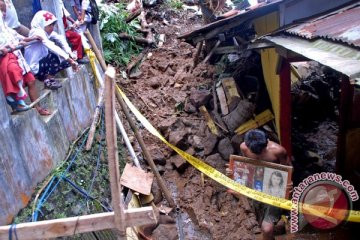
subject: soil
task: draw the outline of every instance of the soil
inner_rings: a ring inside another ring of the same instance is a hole
[[[137,108],[170,142],[192,155],[201,159],[221,172],[225,174],[228,153],[239,153],[239,144],[243,139],[233,139],[228,135],[222,136],[225,143],[233,143],[233,149],[219,149],[218,138],[210,133],[203,116],[198,110],[198,105],[203,101],[210,111],[214,108],[212,97],[208,98],[205,92],[211,92],[214,82],[224,70],[218,70],[218,65],[200,64],[192,70],[195,47],[178,39],[177,35],[202,25],[202,19],[190,10],[177,11],[169,8],[164,4],[159,4],[152,8],[146,9],[146,16],[148,23],[152,23],[155,37],[165,33],[166,39],[163,46],[155,48],[145,48],[143,61],[136,69],[128,74],[129,78],[122,78],[118,68],[119,85]],[[143,138],[178,207],[179,215],[172,212],[169,216],[161,215],[160,225],[142,229],[152,239],[254,239],[261,237],[260,230],[254,209],[247,198],[238,198],[227,192],[227,188],[208,178],[176,155],[176,153],[152,135],[138,123]],[[105,186],[108,182],[107,173],[106,152],[100,156],[98,172],[92,193],[98,200],[98,204],[90,204],[71,187],[67,184],[60,186],[43,209],[40,219],[51,219],[98,212],[109,206],[110,196],[109,188]],[[299,128],[293,134],[301,144],[301,149],[309,149],[320,157],[315,160],[309,161],[309,165],[296,166],[303,175],[312,174],[302,169],[310,169],[320,171],[327,167],[332,170],[335,157],[337,128],[334,118],[319,118],[316,131],[308,131],[303,129],[311,129],[307,124],[298,124]],[[256,105],[255,114],[267,108],[269,100],[266,94],[258,94],[265,88],[259,84],[262,74],[260,65],[256,63],[260,57],[256,56],[241,64],[243,68],[227,66],[228,70],[235,71],[234,78],[238,84],[242,82],[244,96]],[[103,133],[98,131],[95,147],[90,153],[82,153],[77,163],[70,171],[68,177],[85,189],[89,189],[97,157],[98,146],[104,145]],[[159,187],[154,179],[152,190],[156,207],[169,206],[159,191]],[[148,169],[134,136],[129,136],[144,168]],[[31,214],[30,206],[19,215],[17,222],[26,222]],[[124,149],[120,154],[121,163],[131,162]],[[253,87],[254,75],[258,85]],[[270,139],[277,139],[269,131]],[[194,93],[199,93],[198,98],[194,100]],[[130,134],[130,127],[123,121]],[[124,148],[120,139],[120,150]],[[301,151],[297,158],[301,159]],[[305,177],[299,175],[298,180]]]
[[[192,46],[176,38],[178,34],[200,25],[202,21],[191,11],[175,11],[171,9],[164,8],[164,5],[159,5],[155,8],[147,10],[147,21],[152,23],[158,34],[166,34],[166,40],[163,46],[148,51],[134,78],[120,80],[120,84],[130,99],[148,120],[168,138],[183,150],[187,150],[196,157],[205,160],[204,148],[201,143],[208,133],[203,117],[194,106],[189,107],[191,93],[197,90],[208,90],[212,88],[216,73],[215,66],[208,64],[200,64],[192,70],[194,53],[196,49]],[[165,166],[158,166],[165,169],[163,176],[181,213],[176,225],[179,233],[183,231],[185,239],[254,239],[254,235],[260,232],[254,213],[251,209],[245,209],[243,202],[228,193],[226,188],[206,177],[203,181],[199,171],[184,163],[174,164],[177,158],[174,152],[160,141],[145,130],[141,131],[148,149],[159,149],[166,160]],[[215,161],[209,162],[218,170],[225,173],[225,166],[226,162],[219,154]],[[174,131],[179,138],[174,140],[171,135]],[[177,123],[171,125],[171,130],[166,126],[168,122]],[[157,203],[158,206],[167,204],[165,200]],[[163,20],[169,21],[170,25],[166,25]],[[197,137],[201,142],[196,143]]]

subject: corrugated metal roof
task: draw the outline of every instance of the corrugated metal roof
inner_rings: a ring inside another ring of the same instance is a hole
[[[296,35],[310,39],[321,38],[330,39],[335,41],[339,41],[355,46],[360,47],[360,2],[355,4],[341,9],[324,16],[320,17],[316,19],[286,30],[286,32],[292,34]]]
[[[316,61],[348,76],[352,79],[360,77],[360,51],[354,50],[354,48],[323,39],[319,39],[312,41],[296,37],[281,35],[279,36],[267,36],[263,38],[276,44],[299,54],[305,57]]]
[[[230,28],[233,28],[250,19],[253,19],[278,9],[278,5],[281,3],[290,0],[270,0],[272,1],[262,3],[251,7],[245,10],[240,11],[239,13],[233,16],[213,22],[196,29],[184,33],[178,36],[178,38],[183,38],[187,40],[187,41],[192,39],[200,35],[205,35],[217,28],[224,28],[224,31],[226,31]]]

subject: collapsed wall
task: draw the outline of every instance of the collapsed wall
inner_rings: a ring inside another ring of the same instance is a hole
[[[92,115],[96,106],[96,96],[93,82],[94,78],[89,67],[81,66],[78,73],[70,73],[67,78],[62,79],[62,88],[49,92],[47,96],[41,102],[47,106],[52,112],[51,116],[42,117],[34,108],[24,112],[11,115],[11,109],[7,104],[2,90],[0,86],[0,107],[1,111],[0,118],[0,221],[0,225],[2,225],[10,223],[19,210],[25,206],[30,199],[36,185],[41,181],[56,167],[59,162],[65,158],[70,145],[84,129],[91,124]],[[50,90],[46,90],[39,93],[41,95]]]

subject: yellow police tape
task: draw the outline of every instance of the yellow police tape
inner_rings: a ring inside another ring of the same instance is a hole
[[[96,57],[93,51],[92,50],[87,48],[86,50],[85,48],[85,51],[89,58],[91,67],[94,74],[95,82],[96,89],[97,88],[99,88],[99,80],[96,73],[97,69],[96,71],[96,65],[95,67],[96,62],[94,61],[96,61]]]
[[[240,184],[229,178],[225,175],[208,165],[199,159],[192,156],[173,145],[167,141],[135,107],[126,96],[120,88],[117,85],[116,88],[129,108],[146,129],[152,134],[157,137],[176,152],[190,163],[194,167],[211,178],[224,186],[245,196],[258,201],[277,207],[288,210],[291,210],[292,206],[292,202],[289,200],[277,197],[272,196],[262,192],[257,191]],[[323,213],[328,212],[328,208],[320,207],[321,206],[314,207],[303,203],[302,208],[307,210],[310,214],[325,218],[325,219],[330,217]],[[360,211],[355,211],[351,210],[348,217],[348,221],[356,222],[360,222]]]

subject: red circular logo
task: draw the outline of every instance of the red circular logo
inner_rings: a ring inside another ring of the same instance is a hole
[[[300,209],[308,223],[315,227],[319,229],[330,229],[335,227],[342,223],[348,217],[350,206],[350,202],[348,196],[341,187],[334,183],[325,181],[309,186],[306,190],[302,196],[301,201],[304,205],[300,204]]]

